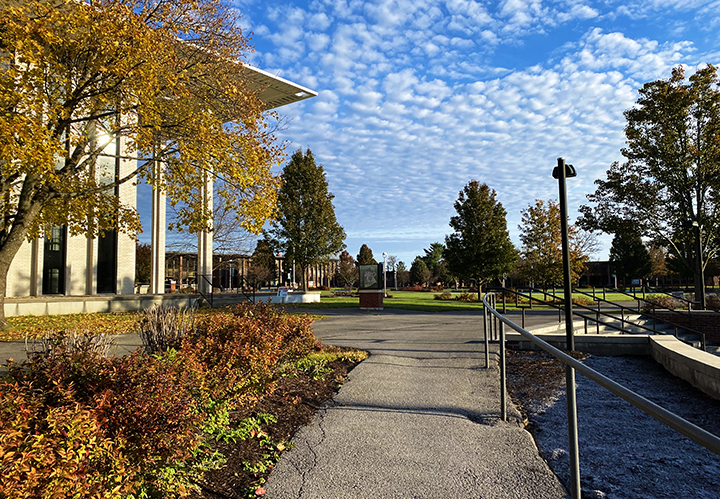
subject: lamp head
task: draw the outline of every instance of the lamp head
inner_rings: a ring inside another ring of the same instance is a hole
[[[573,165],[569,164],[565,164],[565,174],[566,178],[576,177],[577,173]],[[553,168],[552,177],[555,179],[560,179],[561,175],[560,167],[558,166]]]

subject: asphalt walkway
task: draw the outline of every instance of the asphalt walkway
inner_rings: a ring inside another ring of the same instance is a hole
[[[329,318],[314,323],[316,335],[328,344],[366,349],[371,357],[356,367],[331,403],[322,408],[310,425],[300,430],[293,440],[295,447],[284,454],[266,485],[267,497],[300,499],[379,498],[563,498],[568,496],[556,477],[540,457],[531,435],[523,429],[518,412],[510,406],[508,423],[500,420],[499,373],[497,367],[497,344],[491,344],[491,367],[486,369],[481,313],[448,313],[434,314],[387,310],[381,312],[341,311],[320,311]],[[548,323],[553,317],[533,314],[526,325]]]

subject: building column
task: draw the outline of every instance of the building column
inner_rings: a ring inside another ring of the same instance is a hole
[[[96,258],[95,251],[95,238],[86,237],[86,241],[85,284],[85,295],[91,296],[96,294],[95,280],[96,276],[95,267]]]
[[[150,294],[163,294],[165,290],[165,256],[166,234],[166,196],[163,191],[157,187],[153,186],[152,197],[151,245],[151,275]],[[158,179],[162,174],[162,165],[159,161],[154,161],[154,174]]]
[[[213,248],[213,235],[211,230],[201,231],[198,235],[198,273],[197,280],[198,290],[202,293],[212,293]],[[212,176],[205,172],[205,179],[200,194],[204,208],[208,210],[211,214],[213,210],[213,180]]]
[[[40,252],[41,240],[42,239],[36,238],[30,242],[31,251],[30,287],[29,296],[37,297],[41,295],[42,283],[42,272],[40,264],[41,260]]]

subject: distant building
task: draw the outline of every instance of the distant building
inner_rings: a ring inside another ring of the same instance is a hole
[[[213,258],[212,277],[206,276],[212,283],[213,288],[221,291],[241,289],[249,287],[247,277],[252,261],[252,256],[243,254],[226,254],[222,255],[214,254]],[[171,292],[186,288],[198,289],[198,280],[203,281],[202,275],[198,275],[198,257],[197,253],[175,252],[166,252],[165,269],[165,292]],[[327,262],[313,266],[308,271],[308,281],[310,287],[338,287],[336,276],[339,259],[329,259]],[[283,257],[278,256],[275,260],[277,272],[277,277],[272,281],[274,286],[288,286],[299,285],[301,280],[299,274],[294,274],[292,262],[288,264]]]

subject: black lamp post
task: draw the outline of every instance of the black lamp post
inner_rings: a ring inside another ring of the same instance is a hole
[[[574,335],[572,319],[572,291],[570,267],[570,257],[568,231],[567,212],[566,178],[571,178],[577,175],[575,168],[571,165],[566,165],[564,158],[558,158],[558,165],[553,170],[552,176],[559,181],[559,195],[561,226],[561,233],[563,260],[564,286],[565,317],[566,321],[566,348],[570,351],[574,351]]]
[[[575,177],[577,173],[572,165],[566,165],[564,158],[557,158],[558,165],[553,169],[552,177],[559,181],[559,192],[562,248],[563,254],[565,317],[566,331],[566,347],[569,352],[575,350],[572,308],[572,294],[567,214],[566,178]],[[570,365],[566,365],[566,385],[570,463],[570,490],[572,499],[581,499],[579,459],[576,394],[575,381],[575,371]]]

